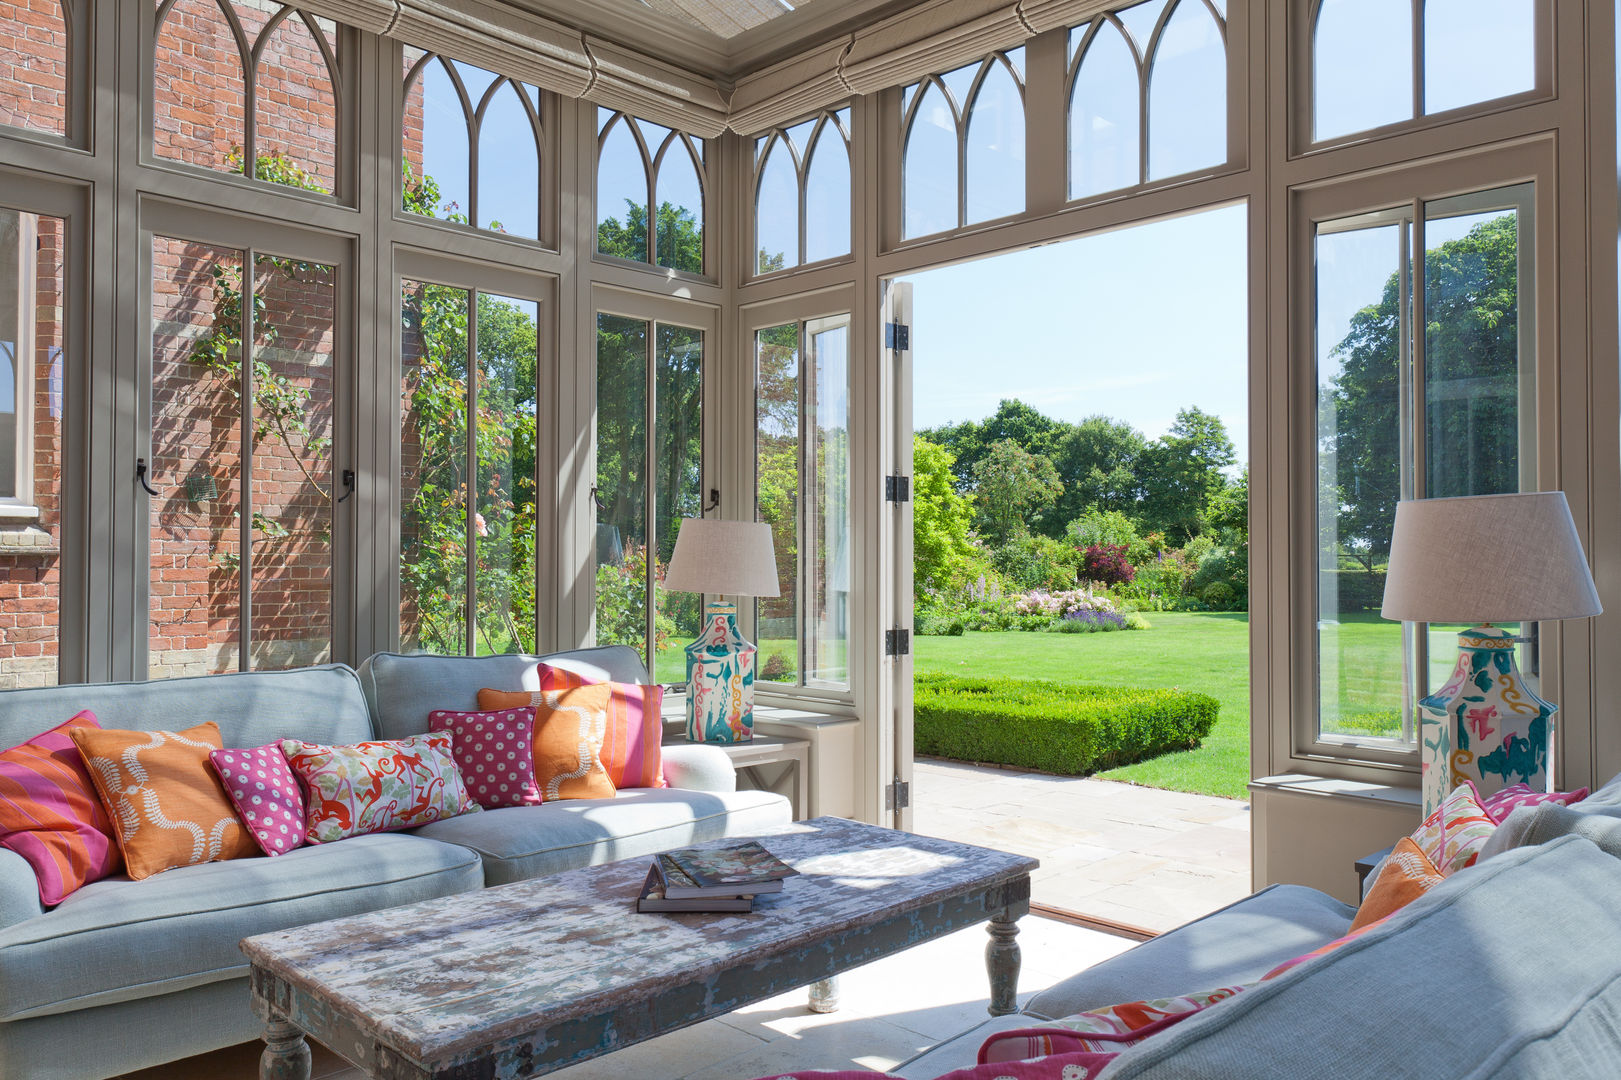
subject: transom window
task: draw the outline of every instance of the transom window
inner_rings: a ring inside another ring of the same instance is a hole
[[[847,255],[851,252],[851,222],[850,109],[841,109],[758,137],[755,141],[754,203],[755,215],[755,273],[763,274]]]
[[[601,254],[696,274],[705,271],[704,229],[707,186],[704,141],[624,113],[598,108],[598,156],[596,178],[597,251]]]
[[[914,83],[903,90],[902,238],[930,235],[1021,213],[1025,208],[1025,121],[1024,48],[990,54],[984,60]]]
[[[238,0],[161,0],[156,4],[153,67],[152,148],[158,158],[325,194],[337,191],[341,75],[336,52],[337,26],[331,21],[304,13],[289,5]]]

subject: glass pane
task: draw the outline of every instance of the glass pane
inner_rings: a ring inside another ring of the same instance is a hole
[[[1105,19],[1088,47],[1074,82],[1070,107],[1070,199],[1076,199],[1133,186],[1141,182],[1140,143],[1140,85],[1137,67],[1128,43],[1114,25]]]
[[[903,157],[904,191],[903,236],[907,238],[928,235],[956,228],[958,224],[958,143],[955,117],[944,93],[936,84],[930,83],[914,113]]]
[[[255,100],[256,160],[255,175],[258,179],[324,193],[335,190],[335,155],[338,138],[335,92],[324,56],[306,24],[297,14],[290,14],[273,29],[263,49],[256,71]]]
[[[756,271],[763,274],[800,264],[798,228],[799,184],[788,144],[780,138],[773,142],[761,171],[756,200]]]
[[[1425,7],[1425,111],[1431,114],[1534,89],[1535,83],[1536,20],[1534,0],[1427,0]]]
[[[602,253],[643,262],[650,261],[647,230],[648,177],[641,153],[630,129],[630,121],[622,117],[609,129],[601,148],[597,172],[597,250]]]
[[[1402,626],[1378,615],[1396,505],[1402,494],[1402,375],[1408,352],[1402,340],[1400,267],[1404,226],[1378,224],[1341,231],[1320,231],[1316,241],[1316,291],[1319,452],[1318,534],[1319,538],[1318,606],[1321,732],[1325,735],[1402,737],[1405,695]]]
[[[414,184],[410,175],[404,193],[404,209],[425,216],[466,223],[470,199],[468,121],[459,95],[441,59],[432,58],[422,68],[407,95],[403,144],[406,161],[413,166]],[[420,160],[413,161],[413,149],[420,145]],[[420,130],[411,129],[420,116]]]
[[[799,435],[800,409],[799,325],[791,323],[756,332],[757,451],[756,498],[758,520],[770,524],[778,569],[779,597],[756,600],[757,679],[769,682],[798,683],[799,677],[798,526],[800,499]]]
[[[1166,6],[1167,0],[1151,0],[1116,12],[1117,17],[1126,28],[1136,47],[1139,56],[1146,56],[1152,39],[1153,32]]]
[[[153,153],[159,158],[227,172],[244,172],[241,149],[244,139],[245,95],[241,53],[224,14],[213,0],[178,0],[160,24],[156,37],[153,74]]]
[[[479,138],[478,226],[495,231],[533,239],[539,236],[540,187],[538,133],[517,86],[507,81],[497,90],[487,106],[481,121]]]
[[[242,258],[240,252],[154,236],[152,256],[151,452],[148,479],[161,494],[150,498],[149,546],[151,609],[148,675],[154,678],[226,672],[239,668],[240,620],[240,508],[242,429],[240,421]]]
[[[407,281],[402,282],[401,519],[401,649],[457,655],[466,653],[467,471],[468,292],[452,287]]]
[[[1156,179],[1185,174],[1217,166],[1227,161],[1227,94],[1226,53],[1219,26],[1201,0],[1180,0],[1166,25],[1152,60],[1150,75],[1149,118],[1149,178]]]
[[[981,63],[973,63],[946,73],[939,77],[949,92],[953,103],[959,112],[966,112],[974,81],[981,67]]]
[[[806,326],[808,361],[814,376],[806,384],[807,433],[811,438],[806,533],[814,547],[804,569],[807,592],[805,684],[841,688],[848,686],[849,603],[851,586],[849,390],[849,316],[814,321]]]
[[[1314,34],[1314,136],[1322,141],[1413,118],[1412,24],[1412,0],[1323,0]]]
[[[812,149],[805,180],[805,262],[813,262],[848,255],[851,251],[851,170],[848,152],[843,135],[832,122],[824,126]]]
[[[656,327],[655,378],[654,480],[657,554],[653,572],[655,582],[661,583],[675,547],[682,520],[702,516],[703,421],[702,408],[704,337],[699,330],[662,324]],[[679,684],[686,681],[685,646],[700,635],[702,596],[688,592],[666,592],[660,587],[656,597],[654,681]]]
[[[597,353],[597,406],[596,645],[628,644],[647,660],[647,457],[649,325],[646,321],[599,313]]]
[[[65,134],[68,68],[68,42],[66,26],[60,0],[35,0],[27,2],[0,3],[0,55],[6,58],[8,77],[0,81],[0,123],[58,135]]]
[[[475,108],[483,99],[488,89],[497,77],[495,73],[472,64],[459,60],[450,61],[461,81],[469,99]]]
[[[698,170],[693,157],[682,140],[678,137],[669,144],[661,163],[657,180],[657,196],[659,207],[655,245],[658,265],[692,273],[702,273],[704,268],[703,228],[704,224],[704,200]]]
[[[534,653],[536,641],[536,490],[536,362],[538,306],[534,301],[479,293],[477,297],[476,351],[477,468],[474,534],[477,547],[475,654]]]
[[[967,223],[986,221],[1022,212],[1025,205],[1025,121],[1022,97],[1012,76],[1003,64],[993,61],[969,112],[966,165],[967,201]]]
[[[1520,353],[1518,306],[1519,287],[1517,214],[1514,210],[1446,215],[1442,203],[1426,206],[1425,360],[1426,497],[1442,497],[1506,493],[1521,490],[1522,478],[1534,489],[1535,471],[1527,472],[1534,446],[1529,432],[1522,432],[1522,393],[1529,399],[1533,364]],[[1528,422],[1535,413],[1527,406],[1523,414]]]
[[[260,255],[255,258],[256,315],[253,380],[253,452],[250,482],[252,529],[250,668],[260,670],[299,667],[330,660],[332,639],[332,533],[333,485],[332,455],[336,273],[332,267]]]
[[[0,524],[0,581],[9,586],[0,607],[0,689],[54,685],[58,680],[58,645],[60,614],[61,487],[63,460],[63,269],[65,224],[61,219],[20,213],[0,208],[0,503],[13,502],[38,508],[37,518]]]

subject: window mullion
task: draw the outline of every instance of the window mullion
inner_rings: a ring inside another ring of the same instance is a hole
[[[464,613],[465,655],[477,655],[477,625],[476,608],[477,566],[476,503],[478,484],[478,400],[479,386],[477,356],[478,321],[477,310],[478,291],[469,289],[466,294],[468,302],[466,344],[467,397],[466,462],[464,473],[465,600]]]
[[[651,320],[648,324],[646,378],[645,390],[647,403],[644,437],[644,506],[643,511],[645,534],[644,563],[644,582],[645,592],[644,615],[645,654],[650,675],[656,671],[657,657],[656,609],[657,605],[656,585],[657,529],[657,424],[659,404],[657,398],[658,337],[662,323]]]
[[[252,624],[253,512],[252,468],[254,457],[255,398],[253,344],[255,332],[256,279],[254,250],[249,248],[243,252],[240,295],[239,398],[239,548],[238,571],[239,605],[239,645],[238,670],[251,671]]]

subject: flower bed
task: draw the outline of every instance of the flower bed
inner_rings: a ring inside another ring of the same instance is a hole
[[[914,753],[973,762],[1011,765],[1064,775],[1083,775],[1198,746],[1215,725],[1220,706],[1213,697],[1184,690],[1079,686],[1034,680],[918,675],[914,685]]]

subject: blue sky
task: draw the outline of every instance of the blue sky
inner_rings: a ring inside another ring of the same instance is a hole
[[[1167,431],[1180,408],[1195,405],[1222,418],[1242,458],[1246,454],[1248,379],[1246,208],[1232,207],[1087,237],[908,276],[914,287],[914,421],[917,428],[989,416],[1002,398],[1017,398],[1056,418],[1074,422],[1098,413],[1125,421],[1152,438]]]

